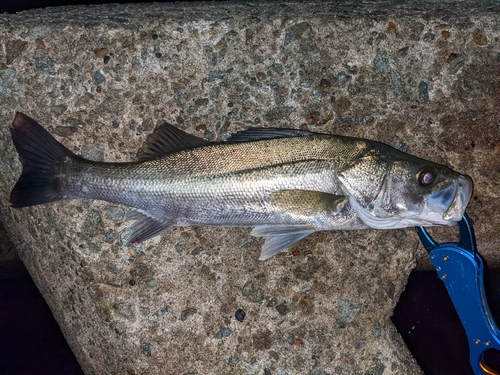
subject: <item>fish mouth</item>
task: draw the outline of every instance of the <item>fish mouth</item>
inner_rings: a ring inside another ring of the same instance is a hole
[[[440,221],[444,221],[444,224],[452,225],[462,219],[464,212],[471,198],[472,192],[472,180],[466,176],[459,176],[455,183],[442,191],[430,195],[428,199],[429,208],[435,212],[443,212]]]
[[[457,187],[455,190],[455,195],[448,209],[444,212],[442,216],[444,220],[451,221],[458,221],[462,220],[463,214],[468,204],[472,194],[472,180],[469,178],[464,176],[460,176],[456,183]]]

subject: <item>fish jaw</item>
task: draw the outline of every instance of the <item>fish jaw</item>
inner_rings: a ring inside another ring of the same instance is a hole
[[[455,184],[447,189],[452,189],[453,193],[451,201],[443,198],[448,194],[441,194],[439,197],[440,192],[429,196],[428,205],[431,209],[435,207],[440,208],[446,207],[441,217],[444,223],[448,225],[452,225],[456,222],[462,220],[463,215],[472,195],[473,186],[472,181],[469,177],[463,176],[462,175],[456,180]]]

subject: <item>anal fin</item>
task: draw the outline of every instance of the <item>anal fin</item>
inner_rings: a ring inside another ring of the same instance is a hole
[[[131,234],[129,242],[135,244],[142,242],[146,240],[154,237],[166,231],[173,229],[175,226],[172,221],[167,221],[161,220],[150,215],[146,212],[141,210],[132,210],[127,213],[126,218],[128,220],[137,220],[130,228],[131,230]]]
[[[252,230],[251,235],[259,237],[266,237],[259,260],[264,260],[269,258],[277,253],[282,251],[304,238],[315,231],[314,228],[307,226],[291,226],[277,225],[275,226],[260,226],[256,227]]]

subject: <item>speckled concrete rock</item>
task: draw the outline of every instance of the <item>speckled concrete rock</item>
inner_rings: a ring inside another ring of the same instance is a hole
[[[250,229],[183,228],[135,247],[122,243],[122,234],[129,223],[123,219],[128,208],[97,201],[67,201],[19,210],[9,209],[8,196],[22,169],[7,130],[17,109],[34,117],[71,150],[94,160],[132,161],[141,144],[158,124],[167,121],[209,140],[223,140],[230,132],[251,126],[282,126],[377,139],[473,176],[476,190],[468,212],[475,221],[479,248],[491,264],[500,265],[499,247],[500,115],[500,3],[461,3],[363,4],[359,5],[323,3],[267,4],[190,3],[54,8],[0,16],[0,211],[2,219],[35,281],[50,306],[78,360],[87,374],[298,374],[321,375],[346,374],[416,374],[421,372],[388,319],[418,258],[422,267],[430,267],[413,230],[319,233],[265,262],[257,261],[262,241],[249,235]],[[434,234],[453,237],[454,229],[439,230]]]

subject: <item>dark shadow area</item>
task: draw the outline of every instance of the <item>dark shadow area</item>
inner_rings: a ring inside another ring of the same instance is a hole
[[[445,288],[444,284],[437,276],[436,271],[418,271],[411,274],[405,291],[402,295],[393,315],[392,320],[412,354],[426,375],[453,375],[474,375],[469,363],[469,350],[465,331]]]
[[[29,375],[33,374],[42,375],[84,375],[74,355],[68,345],[48,306],[40,293],[7,237],[0,224],[0,345],[0,375]]]
[[[67,0],[22,0],[18,1],[6,0],[0,3],[0,12],[14,13],[19,12],[24,10],[57,6],[79,5],[102,4],[118,3],[122,4],[131,3],[140,3],[145,1],[122,0],[118,1],[89,1]]]
[[[443,283],[437,276],[436,271],[418,271],[411,274],[405,291],[402,295],[393,315],[392,320],[412,354],[426,375],[474,375],[469,362],[469,347],[465,331],[457,313]],[[494,269],[485,271],[486,290],[491,312],[497,323],[499,321],[500,281],[500,270]],[[486,357],[486,363],[496,370],[500,369],[500,352],[495,352]]]
[[[72,0],[4,0],[0,2],[0,13],[8,13],[13,14],[25,10],[49,7],[57,6],[80,5],[105,4],[111,4],[115,3],[119,4],[138,3],[150,3],[154,1],[136,0],[99,1],[97,0],[92,1]],[[163,3],[175,2],[175,0],[162,0]],[[184,2],[191,2],[197,0],[180,0]],[[211,0],[214,1],[228,1],[226,0]]]

